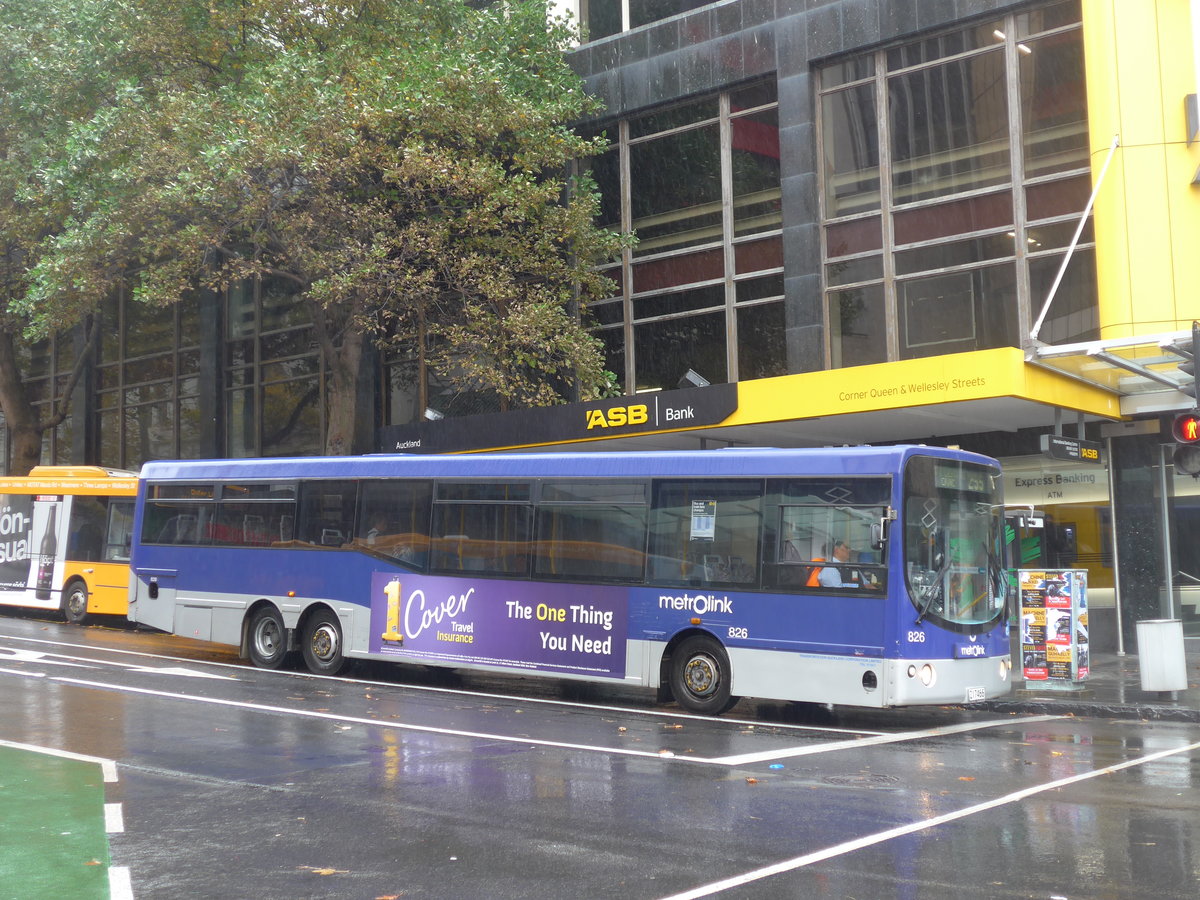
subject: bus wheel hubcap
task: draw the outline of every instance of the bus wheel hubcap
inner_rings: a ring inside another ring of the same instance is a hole
[[[275,654],[279,646],[279,635],[276,623],[272,621],[265,621],[258,628],[256,632],[256,645],[260,654],[265,657],[270,657]]]
[[[337,653],[337,635],[330,627],[321,627],[314,632],[311,644],[313,655],[322,660],[332,659]]]
[[[717,672],[716,667],[712,660],[705,656],[698,656],[689,660],[685,669],[685,684],[692,693],[699,696],[710,694],[715,688],[717,680]]]

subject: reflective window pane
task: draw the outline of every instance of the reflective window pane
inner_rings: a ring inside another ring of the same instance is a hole
[[[1003,40],[1003,23],[998,20],[992,20],[963,30],[944,33],[888,50],[887,58],[889,71],[925,63],[994,45]]]
[[[880,207],[879,139],[873,84],[865,84],[824,95],[821,99],[821,109],[823,132],[823,179],[826,217],[834,218]]]
[[[583,17],[586,22],[586,37],[592,41],[616,34],[622,30],[621,13],[622,0],[583,0]]]
[[[894,239],[897,244],[913,243],[1003,227],[1011,228],[1014,219],[1011,193],[1006,191],[956,200],[897,212],[893,219]]]
[[[829,292],[829,322],[831,363],[834,368],[883,362],[887,360],[887,344],[885,324],[885,310],[882,284]]]
[[[634,330],[635,351],[638,362],[638,377],[637,390],[658,389],[670,390],[676,388],[680,380],[690,367],[714,384],[727,381],[725,354],[726,333],[724,311],[663,321],[640,324]]]
[[[900,358],[914,358],[1006,346],[1017,346],[1019,342],[1015,290],[1015,269],[1010,265],[952,273],[947,273],[897,283],[897,314]]]
[[[322,448],[320,427],[319,393],[316,378],[292,381],[263,387],[262,456],[311,455],[319,453]]]
[[[641,255],[717,241],[722,238],[722,223],[719,142],[719,129],[714,125],[685,131],[630,147],[630,191],[633,229],[640,239],[634,254]]]
[[[725,291],[723,283],[695,289],[654,295],[634,300],[634,320],[644,319],[679,312],[720,307],[725,305]]]
[[[1083,46],[1081,31],[1072,30],[1020,44],[1020,67],[1023,139],[1025,147],[1024,177],[1029,178],[1062,171],[1084,168],[1088,166],[1088,138]]]
[[[740,236],[779,228],[781,223],[780,206],[780,147],[777,109],[770,109],[761,112],[731,119],[732,148],[731,155],[735,234]]]
[[[879,250],[882,246],[882,223],[879,215],[827,225],[825,231],[826,255],[831,258],[856,254],[872,250]]]
[[[773,377],[787,374],[785,316],[783,302],[742,307],[737,310],[739,380]]]
[[[1054,344],[1093,340],[1099,337],[1098,314],[1095,295],[1095,251],[1091,248],[1078,248],[1072,256],[1063,274],[1039,334],[1041,340]],[[1032,259],[1029,264],[1031,293],[1035,315],[1041,312],[1062,262],[1061,253]]]
[[[666,289],[693,283],[721,279],[724,275],[724,257],[721,248],[650,261],[633,266],[633,293],[640,293]]]
[[[1004,54],[998,50],[889,78],[888,85],[888,115],[892,153],[892,181],[895,203],[905,203],[1010,182],[1009,149]]]
[[[629,120],[629,133],[631,140],[649,135],[706,121],[718,117],[718,101],[715,96],[698,101],[655,111]]]
[[[880,255],[838,260],[825,266],[826,286],[835,286],[882,279],[882,267],[883,261]]]
[[[972,263],[1014,257],[1014,237],[1010,232],[1006,234],[935,244],[911,250],[899,251],[895,254],[895,269],[897,275],[905,275],[925,271],[959,266]]]
[[[743,274],[783,267],[782,239],[777,236],[761,240],[735,243],[734,248],[736,273]]]

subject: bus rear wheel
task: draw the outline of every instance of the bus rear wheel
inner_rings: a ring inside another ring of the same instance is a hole
[[[284,664],[288,654],[288,634],[281,615],[274,607],[265,607],[254,613],[249,626],[249,637],[248,644],[249,658],[256,667],[273,670],[278,669]]]
[[[88,615],[88,591],[83,582],[76,580],[67,585],[63,592],[61,611],[66,623],[78,625],[84,624]]]
[[[695,713],[715,715],[726,711],[736,703],[736,698],[731,696],[731,669],[727,654],[718,642],[706,636],[696,635],[686,639],[672,652],[670,682],[673,695],[680,705]]]
[[[326,609],[313,614],[304,626],[303,633],[302,650],[306,666],[314,674],[335,675],[342,671],[347,661],[343,653],[342,629],[336,615]]]

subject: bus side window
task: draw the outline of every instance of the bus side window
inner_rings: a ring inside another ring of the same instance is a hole
[[[352,539],[356,504],[357,483],[353,481],[313,481],[301,483],[296,541],[320,547],[341,547]]]
[[[430,483],[419,481],[368,481],[362,483],[357,527],[354,538],[355,545],[369,552],[398,560],[414,568],[425,568],[429,547],[429,524],[432,487]]]
[[[667,584],[753,586],[758,585],[763,495],[762,482],[755,478],[717,481],[662,481],[655,484],[650,531],[650,580]]]
[[[460,483],[444,482],[438,484],[433,517],[432,567],[444,571],[479,571],[497,575],[528,576],[531,552],[530,541],[532,512],[529,484],[517,482]]]

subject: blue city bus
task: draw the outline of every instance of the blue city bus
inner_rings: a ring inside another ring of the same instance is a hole
[[[276,669],[298,654],[314,673],[335,674],[355,658],[645,686],[697,713],[720,714],[742,697],[874,707],[977,701],[1008,692],[1010,669],[1001,550],[1003,515],[999,464],[988,457],[934,446],[706,450],[702,451],[423,455],[151,462],[141,470],[134,526],[129,618],[158,630],[234,646],[257,666]]]

